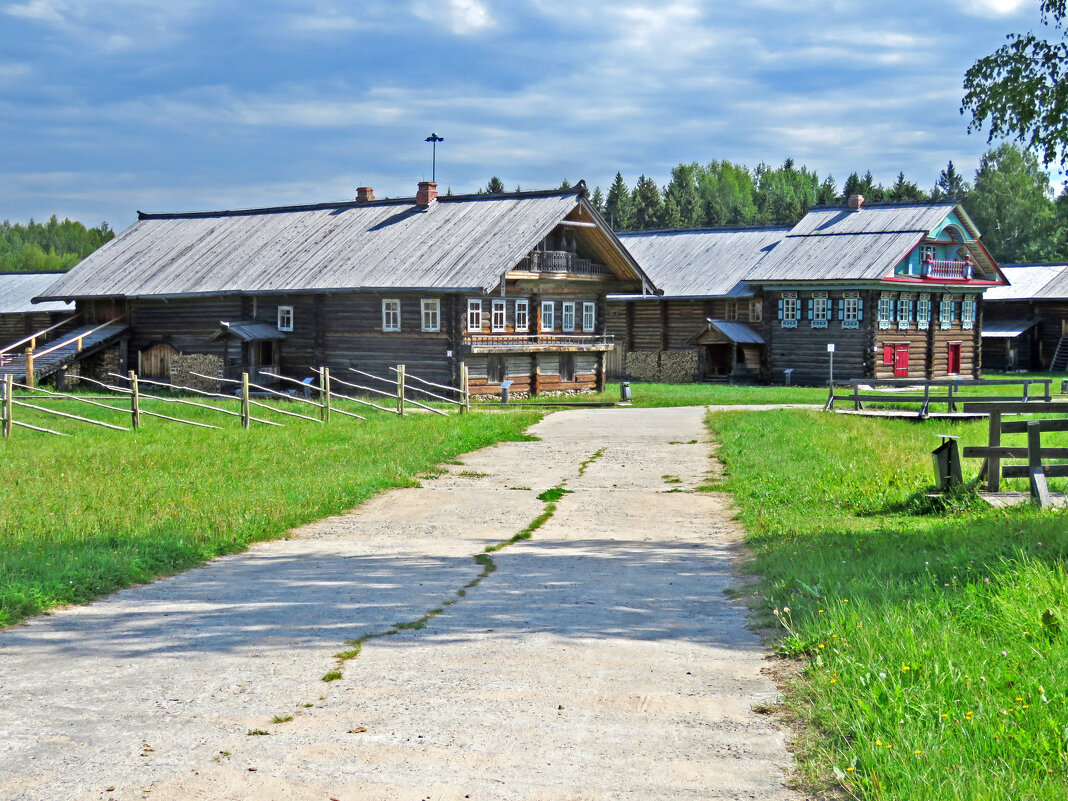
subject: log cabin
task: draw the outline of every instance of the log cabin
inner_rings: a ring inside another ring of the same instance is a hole
[[[225,378],[249,371],[255,382],[270,382],[267,372],[302,378],[316,365],[342,371],[349,367],[386,377],[393,365],[405,364],[409,373],[437,383],[458,384],[461,364],[467,364],[471,393],[496,394],[507,380],[513,394],[604,389],[606,353],[613,349],[612,336],[605,331],[605,299],[608,292],[653,293],[656,288],[592,205],[583,182],[568,190],[438,197],[435,183],[421,182],[415,197],[377,201],[371,188],[361,187],[355,201],[230,211],[138,215],[138,220],[38,296],[40,300],[73,302],[89,321],[121,320],[127,327],[118,346],[120,367],[167,379],[178,359],[194,355],[218,366]]]
[[[984,298],[984,322],[982,334],[983,361],[988,369],[1007,371],[1023,370],[1038,371],[1068,371],[1068,264],[1027,264],[1023,265],[1006,265],[1002,269],[1010,284],[989,289]]]
[[[0,272],[0,349],[35,333],[62,323],[75,314],[75,304],[63,302],[32,303],[32,299],[48,288],[61,274],[54,272]]]
[[[662,365],[674,350],[689,352],[690,380],[757,378],[763,382],[823,383],[828,377],[828,345],[835,345],[835,378],[912,378],[979,377],[981,368],[982,293],[1007,281],[980,241],[979,233],[961,205],[953,202],[865,204],[863,196],[852,196],[846,206],[815,207],[789,231],[763,229],[768,242],[758,247],[761,231],[692,232],[693,238],[723,239],[720,258],[710,246],[704,269],[720,277],[704,277],[705,293],[701,298],[680,296],[669,280],[679,259],[670,236],[638,234],[621,237],[665,294],[659,302],[614,295],[609,324],[626,349],[623,366],[640,361],[630,352],[643,350]],[[688,263],[681,273],[694,271]]]

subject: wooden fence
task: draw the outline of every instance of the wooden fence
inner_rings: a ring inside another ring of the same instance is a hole
[[[15,381],[10,374],[0,384],[0,429],[3,437],[10,437],[14,428],[18,427],[59,436],[68,434],[14,419],[14,408],[21,408],[114,430],[127,431],[142,427],[143,417],[152,417],[203,428],[219,429],[216,425],[181,418],[145,409],[141,402],[146,399],[171,404],[195,407],[213,413],[239,418],[243,429],[249,429],[254,424],[281,427],[282,423],[252,414],[254,409],[322,424],[330,423],[332,414],[363,420],[368,418],[339,406],[338,401],[371,407],[387,413],[405,416],[409,407],[444,416],[449,412],[410,397],[413,393],[428,397],[461,413],[470,412],[470,394],[466,366],[462,367],[460,388],[437,384],[407,373],[404,364],[393,369],[398,378],[390,379],[348,368],[353,372],[392,386],[390,390],[377,389],[333,377],[329,368],[311,368],[315,377],[302,380],[261,370],[260,374],[278,380],[281,385],[296,385],[289,393],[251,382],[247,372],[238,380],[192,373],[199,378],[235,387],[233,395],[139,377],[134,370],[125,374],[107,373],[119,383],[102,381],[82,376],[67,376],[71,380],[82,381],[127,400],[127,404],[117,405],[98,399],[57,392]],[[35,397],[67,400],[129,415],[130,426],[119,425],[41,406],[27,401]],[[180,392],[211,399],[240,402],[238,410],[203,402],[145,391],[146,387]],[[254,396],[264,395],[314,407],[318,413],[303,414],[256,400]],[[335,391],[335,386],[350,388],[360,393],[390,397],[394,402],[385,406],[354,394]],[[414,382],[439,390],[435,392],[409,382]],[[16,388],[24,394],[15,396]]]
[[[837,381],[831,384],[825,410],[833,410],[837,402],[852,403],[855,411],[863,411],[865,403],[920,404],[917,416],[922,419],[930,415],[932,404],[946,404],[948,412],[955,413],[959,404],[970,401],[1035,403],[1039,402],[1052,403],[1051,379],[1012,379],[996,380],[974,379],[921,381],[906,379],[852,379],[847,381]],[[995,396],[966,394],[970,390],[1002,386],[1018,387],[1022,390],[1021,394]],[[848,388],[848,392],[836,394],[836,388]],[[1037,394],[1032,388],[1035,384],[1039,388]],[[884,391],[879,392],[878,387],[886,387]]]
[[[1052,505],[1047,478],[1068,477],[1068,464],[1045,464],[1050,459],[1068,459],[1068,448],[1041,446],[1042,433],[1068,431],[1068,417],[1033,420],[1003,421],[1004,414],[1031,414],[1036,412],[1035,404],[1021,402],[1007,403],[973,402],[964,404],[965,412],[982,413],[989,416],[988,444],[984,446],[964,447],[963,452],[964,458],[981,458],[985,460],[980,476],[985,474],[987,492],[999,492],[1001,478],[1028,478],[1032,495],[1042,507]],[[1027,446],[1010,446],[1002,444],[1002,434],[1027,434]],[[1068,414],[1068,402],[1052,402],[1040,409],[1043,413]],[[1003,465],[1002,460],[1026,460],[1027,465]]]

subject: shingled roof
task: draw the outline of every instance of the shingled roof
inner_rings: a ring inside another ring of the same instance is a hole
[[[952,201],[902,204],[866,204],[858,210],[841,207],[814,208],[788,232],[771,253],[760,261],[746,278],[755,281],[880,280],[892,276],[895,266],[929,233],[937,228],[949,214],[956,212],[969,235],[977,240],[979,233],[960,205]],[[996,273],[997,267],[979,244],[972,249],[976,263],[986,270]]]
[[[751,290],[742,280],[760,259],[770,252],[787,233],[787,227],[748,227],[744,228],[708,228],[646,231],[620,234],[622,242],[642,266],[665,297],[683,298],[700,297],[735,297],[751,294]]]
[[[1011,285],[994,287],[984,294],[984,300],[993,301],[1050,300],[1068,299],[1068,264],[1027,264],[1025,265],[1006,265],[1001,268]]]
[[[565,218],[586,224],[575,231],[606,265],[623,279],[637,282],[651,292],[655,287],[588,201],[584,182],[573,189],[496,195],[443,196],[423,207],[414,198],[177,214],[140,214],[137,222],[99,249],[39,296],[44,299],[123,297],[178,297],[243,293],[277,293],[372,289],[401,289],[487,292]]]
[[[0,273],[0,314],[20,314],[42,312],[74,312],[74,305],[62,302],[32,303],[32,298],[45,291],[62,273],[54,272],[20,272]]]

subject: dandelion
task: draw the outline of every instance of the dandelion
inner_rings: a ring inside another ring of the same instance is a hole
[[[855,771],[855,767],[851,766],[850,766],[846,768],[846,772],[853,772]]]
[[[915,750],[914,753],[915,755],[919,755],[923,752],[920,750]]]

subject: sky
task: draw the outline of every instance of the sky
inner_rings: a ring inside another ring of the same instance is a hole
[[[728,160],[748,165],[779,164],[788,157],[842,183],[850,172],[870,170],[885,184],[899,173],[928,188],[949,159],[969,178],[987,146],[985,133],[969,134],[960,110],[963,74],[973,62],[1003,44],[1007,33],[1039,29],[1038,0],[769,0],[631,2],[627,0],[372,0],[345,3],[326,0],[0,0],[0,219],[23,221],[55,214],[122,230],[143,211],[188,211],[352,199],[357,186],[371,185],[378,196],[413,196],[418,181],[431,178],[431,131],[445,137],[436,152],[440,191],[474,192],[496,174],[510,190],[555,187],[565,178],[607,188],[618,170],[631,186],[642,173],[662,184],[678,162]]]

